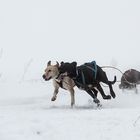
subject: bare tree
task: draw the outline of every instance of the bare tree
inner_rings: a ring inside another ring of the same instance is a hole
[[[0,58],[2,58],[3,53],[3,49],[1,47],[0,54]]]
[[[1,47],[0,54],[0,60],[2,57],[3,53],[3,49]],[[2,73],[0,73],[0,79],[2,77]]]
[[[134,128],[135,127],[140,119],[140,117],[139,115],[133,124]]]
[[[25,76],[30,66],[33,61],[32,57],[24,67],[24,69],[22,77],[20,81],[21,82],[23,82],[25,80]]]

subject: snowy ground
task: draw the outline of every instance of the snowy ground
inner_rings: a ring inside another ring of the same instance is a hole
[[[51,140],[67,140],[78,140],[76,139],[85,140],[89,140],[93,139],[100,140],[116,140],[120,139],[129,140],[140,140],[140,94],[136,94],[132,91],[125,91],[123,94],[118,88],[117,83],[114,87],[117,97],[109,101],[104,100],[99,96],[101,102],[103,106],[101,109],[97,109],[95,105],[93,104],[91,99],[86,93],[75,88],[76,92],[76,104],[75,108],[71,109],[70,106],[70,96],[67,91],[61,89],[58,97],[55,102],[51,102],[50,99],[53,92],[53,88],[50,82],[33,82],[13,83],[11,84],[6,82],[0,84],[2,91],[0,94],[0,140]],[[108,93],[108,87],[103,89]]]
[[[134,91],[125,91],[123,94],[116,83],[114,89],[116,93],[116,98],[109,101],[105,101],[99,95],[99,98],[103,106],[101,109],[97,109],[90,98],[85,92],[81,91],[76,88],[76,106],[72,110],[70,107],[70,96],[67,91],[61,89],[58,98],[54,103],[50,101],[53,92],[53,88],[51,82],[43,82],[39,80],[45,69],[47,63],[50,59],[54,63],[63,61],[67,62],[77,61],[78,65],[95,60],[99,66],[113,66],[118,68],[123,72],[131,68],[136,69],[140,71],[140,61],[139,57],[140,47],[140,0],[119,0],[115,1],[109,0],[72,0],[68,1],[64,0],[26,0],[22,1],[18,0],[0,0],[0,140],[140,140],[140,86],[139,89],[139,94],[135,94]],[[113,75],[117,75],[117,80],[120,80],[121,73],[117,71],[108,69],[108,75],[111,80]],[[104,88],[106,94],[109,88]]]

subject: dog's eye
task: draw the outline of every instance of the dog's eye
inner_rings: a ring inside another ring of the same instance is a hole
[[[48,72],[51,72],[51,70],[48,70]]]

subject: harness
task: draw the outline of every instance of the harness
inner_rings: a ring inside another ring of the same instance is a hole
[[[64,89],[65,89],[63,86],[63,82],[64,82],[67,84],[69,83],[67,83],[64,81],[63,81],[63,80],[66,75],[60,74],[56,77],[56,79],[55,80],[60,87]]]
[[[92,61],[91,63],[93,67],[89,66],[85,64],[86,67],[92,70],[94,75],[94,79],[96,79],[97,75],[97,68],[96,61]]]
[[[96,80],[97,74],[97,68],[96,61],[93,61],[89,63],[86,63],[80,66],[84,66],[91,70],[92,70],[94,79]],[[86,86],[85,76],[84,73],[80,68],[81,67],[77,67],[76,71],[77,77],[80,75],[81,72],[82,82],[84,84],[82,84],[78,82],[76,82],[79,86],[83,87]],[[87,64],[92,64],[92,66],[88,66]]]
[[[61,88],[66,89],[63,87],[62,80],[59,81],[56,79],[57,84],[58,84]]]

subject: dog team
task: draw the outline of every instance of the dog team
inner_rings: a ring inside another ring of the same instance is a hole
[[[99,99],[97,98],[98,92],[101,94],[102,98],[107,100],[113,98],[117,97],[116,96],[112,86],[116,81],[116,77],[115,75],[113,81],[109,81],[106,74],[101,67],[97,65],[95,61],[89,62],[79,66],[77,66],[77,62],[70,62],[72,63],[66,62],[61,62],[60,65],[57,61],[55,65],[51,65],[51,61],[49,61],[45,70],[45,72],[42,77],[43,77],[44,80],[47,81],[51,79],[53,80],[54,89],[53,96],[52,95],[51,101],[55,101],[57,97],[58,91],[59,93],[59,88],[62,88],[69,91],[70,92],[71,100],[71,107],[73,107],[75,105],[74,86],[77,86],[78,88],[83,90],[93,98],[93,102],[97,104],[97,106],[101,106]],[[122,89],[129,88],[129,89],[136,88],[137,83],[138,84],[140,84],[140,72],[133,69],[130,69],[123,74],[121,79],[121,83],[118,87]],[[107,85],[108,85],[110,91],[110,95],[106,95],[104,92],[103,88],[101,86],[101,82],[106,84]]]

